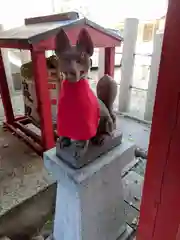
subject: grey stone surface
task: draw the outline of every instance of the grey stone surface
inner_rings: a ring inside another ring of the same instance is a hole
[[[42,190],[32,197],[20,204],[15,207],[2,216],[1,215],[0,222],[0,236],[7,236],[13,239],[23,240],[24,238],[21,236],[26,236],[25,240],[26,239],[29,239],[36,234],[40,235],[39,234],[39,231],[52,214],[54,210],[55,201],[56,197],[56,184],[54,184]]]
[[[7,211],[16,206],[25,200],[31,197],[52,183],[52,179],[51,178],[44,167],[43,162],[41,157],[36,154],[26,145],[19,139],[11,134],[9,131],[3,131],[0,127],[0,216],[6,213]]]
[[[116,240],[128,240],[132,234],[133,233],[133,229],[129,226],[127,224],[125,232]]]
[[[112,136],[106,136],[104,141],[102,145],[99,145],[101,146],[91,144],[91,141],[89,144],[87,150],[85,148],[85,150],[81,156],[75,157],[74,157],[76,149],[77,149],[75,144],[72,143],[69,147],[66,147],[62,149],[60,148],[60,144],[57,140],[56,149],[56,155],[62,160],[68,164],[72,167],[78,169],[94,161],[103,154],[107,153],[115,147],[121,144],[122,140],[122,132],[121,132],[117,130],[115,135],[111,137]]]
[[[124,139],[127,139],[133,143],[138,147],[147,151],[149,143],[150,127],[148,124],[144,124],[129,118],[121,116],[118,116],[117,121],[117,125],[118,129],[122,130]]]
[[[137,227],[138,219],[139,215],[139,211],[129,204],[130,203],[125,202],[125,214],[126,222],[132,229],[136,229]]]
[[[126,230],[123,191],[121,180],[121,172],[124,165],[133,160],[134,154],[134,146],[131,142],[125,141],[120,145],[108,153],[102,156],[94,162],[81,169],[77,170],[71,168],[56,157],[55,148],[49,151],[44,154],[44,160],[46,168],[52,173],[52,175],[58,182],[56,205],[56,210],[54,226],[54,238],[64,240],[115,240]]]
[[[134,166],[134,165],[138,164],[139,160],[140,159],[134,158],[135,159],[128,164],[125,164],[127,165],[123,168],[122,173],[122,178],[130,172],[130,171]]]
[[[132,240],[136,240],[134,239],[135,238],[131,239],[131,237],[134,231],[129,225],[126,225],[126,228],[123,234],[119,237],[118,238],[117,240]],[[54,240],[53,237],[53,235],[51,235],[47,238],[45,239],[47,240]]]
[[[141,176],[144,177],[146,168],[147,160],[148,159],[142,159],[140,158],[137,164],[134,165],[131,170],[135,172]]]
[[[123,183],[124,193],[124,197],[125,201],[129,203],[130,205],[134,207],[138,210],[140,210],[140,206],[142,194],[142,190],[144,179],[144,178],[135,172],[131,171],[130,170],[129,174],[128,174],[124,177],[122,181]]]

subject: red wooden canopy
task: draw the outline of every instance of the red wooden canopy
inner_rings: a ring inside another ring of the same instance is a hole
[[[27,49],[31,51],[36,92],[38,106],[41,122],[41,138],[31,131],[25,126],[31,121],[24,116],[19,118],[15,117],[13,111],[3,62],[1,51],[0,52],[0,90],[6,117],[6,121],[5,123],[8,128],[19,136],[24,139],[25,142],[35,149],[35,151],[41,154],[43,151],[53,147],[55,143],[56,136],[53,127],[51,115],[51,107],[48,86],[48,77],[46,65],[45,50],[54,50],[55,48],[54,40],[56,35],[60,28],[63,28],[66,32],[72,44],[75,44],[79,31],[83,28],[87,29],[91,36],[95,47],[101,47],[105,48],[105,74],[114,75],[114,68],[115,46],[120,46],[122,39],[121,37],[112,31],[108,30],[85,18],[79,19],[76,13],[71,13],[62,14],[33,18],[24,20],[26,25],[17,28],[4,31],[0,33],[0,48],[10,48]]]
[[[166,21],[159,74],[156,95],[154,111],[152,123],[150,142],[149,146],[148,157],[144,186],[142,202],[141,207],[139,228],[137,240],[180,240],[180,210],[179,206],[180,200],[180,69],[179,65],[180,47],[180,33],[179,29],[180,23],[180,0],[170,0]]]
[[[40,48],[44,50],[54,50],[55,46],[54,45],[54,39],[56,35],[60,28],[63,28],[66,32],[72,44],[75,44],[77,37],[79,33],[80,29],[85,28],[87,29],[91,36],[95,47],[112,47],[119,46],[122,40],[120,36],[116,34],[112,31],[108,30],[89,20],[85,18],[81,18],[83,19],[67,20],[32,24],[25,25],[17,28],[8,30],[0,33],[0,47],[9,48],[27,49],[36,48]]]

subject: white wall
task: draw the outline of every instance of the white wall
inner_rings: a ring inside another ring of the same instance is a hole
[[[148,90],[147,94],[146,105],[145,110],[144,119],[148,121],[152,121],[154,106],[155,98],[156,94],[156,90],[158,78],[160,61],[161,57],[162,48],[163,38],[163,33],[159,32],[157,32],[154,36],[154,47],[152,57],[151,59],[150,74],[148,86]]]
[[[41,15],[45,15],[52,14],[53,12],[53,0],[4,0],[6,1],[2,1],[0,9],[0,23],[2,27],[4,30],[12,28],[23,25],[24,23],[24,19],[30,17]],[[7,50],[3,50],[3,55],[5,68],[9,86],[10,90],[10,91],[13,95],[14,91],[14,87],[13,81],[12,74],[16,73],[20,73],[20,67],[22,63],[21,58],[22,52],[21,54],[19,50],[11,49],[5,49]]]
[[[25,18],[30,17],[41,15],[45,15],[50,14],[54,11],[53,10],[52,0],[6,0],[1,3],[0,14],[0,23],[3,24],[4,28],[12,28],[23,24]]]

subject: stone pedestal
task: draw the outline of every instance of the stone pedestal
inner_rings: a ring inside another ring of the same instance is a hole
[[[76,170],[70,167],[56,157],[56,150],[55,148],[48,151],[44,154],[44,162],[47,169],[58,183],[57,192],[56,207],[53,236],[55,240],[115,240],[126,231],[126,227],[124,211],[124,202],[122,185],[121,180],[121,172],[123,167],[131,161],[133,160],[135,147],[129,142],[124,141],[121,145],[115,148],[107,154],[104,155],[88,165],[80,169]]]

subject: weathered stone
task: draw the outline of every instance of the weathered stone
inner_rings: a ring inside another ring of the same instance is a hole
[[[61,149],[59,146],[59,142],[57,140],[56,149],[56,155],[63,161],[64,161],[72,167],[78,169],[88,164],[97,159],[97,158],[113,149],[115,147],[121,144],[122,138],[122,134],[120,131],[116,131],[116,134],[113,136],[106,136],[106,137],[103,144],[99,146],[100,145],[97,145],[89,144],[88,148],[81,157],[74,157],[74,154],[76,150],[76,148],[73,144],[70,146],[66,148]]]
[[[45,165],[49,172],[51,172],[53,177],[58,181],[55,218],[54,225],[54,231],[53,235],[55,239],[68,240],[79,240],[83,239],[88,240],[116,240],[120,235],[126,231],[126,227],[124,211],[124,203],[123,190],[121,180],[121,172],[125,164],[133,160],[135,146],[125,140],[121,145],[108,152],[100,157],[95,161],[80,169],[74,169],[70,167],[62,161],[56,156],[56,148],[50,150],[44,154],[44,159]]]

